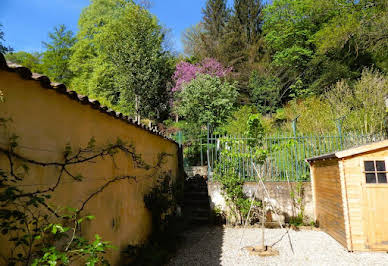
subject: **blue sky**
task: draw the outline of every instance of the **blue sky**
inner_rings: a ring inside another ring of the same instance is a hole
[[[75,32],[77,31],[77,24],[79,16],[83,8],[89,4],[89,0],[1,0],[0,13],[0,23],[3,24],[3,28],[5,35],[6,44],[11,46],[17,51],[22,50],[30,52],[37,51],[44,51],[42,41],[47,41],[48,32],[53,30],[54,27],[60,24],[64,24],[70,29]],[[153,0],[153,5],[150,11],[159,18],[161,24],[171,29],[172,34],[171,38],[175,45],[175,49],[180,52],[182,51],[181,34],[186,28],[199,22],[202,16],[201,10],[205,6],[206,0]]]

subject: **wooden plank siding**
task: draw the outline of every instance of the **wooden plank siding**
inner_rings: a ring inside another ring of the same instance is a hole
[[[313,187],[315,202],[315,210],[316,218],[320,228],[335,239],[346,248],[347,244],[343,204],[342,191],[339,168],[337,159],[322,161],[317,162],[312,165],[313,177]]]
[[[346,246],[349,251],[353,251],[353,244],[351,235],[352,233],[350,226],[349,217],[349,207],[348,196],[349,192],[347,189],[347,185],[345,175],[345,171],[344,160],[339,160],[338,163],[340,175],[341,188],[342,198],[343,209],[345,226],[346,238],[347,246]]]
[[[365,188],[366,184],[365,180],[365,176],[363,172],[363,160],[383,160],[388,157],[388,149],[383,150],[373,151],[345,158],[344,163],[344,167],[345,179],[347,190],[349,218],[349,222],[351,233],[351,237],[354,251],[361,251],[380,250],[382,249],[373,248],[368,241],[368,232],[373,229],[368,223],[370,210],[369,210],[367,197],[365,193]],[[388,186],[385,190],[388,196]],[[387,250],[388,248],[382,250]]]

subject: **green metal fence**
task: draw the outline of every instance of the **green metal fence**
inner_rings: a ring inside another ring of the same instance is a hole
[[[228,160],[234,160],[238,175],[243,179],[247,181],[253,181],[255,178],[255,171],[251,162],[256,162],[258,170],[262,178],[267,181],[308,181],[310,178],[309,167],[304,159],[354,147],[368,143],[383,140],[387,137],[382,134],[364,135],[351,133],[340,135],[305,135],[301,134],[295,135],[285,135],[287,134],[266,137],[261,144],[260,149],[264,148],[267,154],[266,159],[258,164],[257,153],[258,148],[250,144],[254,139],[231,136],[223,136],[215,134],[209,134],[207,140],[201,142],[201,147],[206,144],[206,156],[201,155],[207,159],[201,159],[208,165],[208,174],[210,179],[212,178],[216,167],[218,172],[225,170]],[[224,155],[227,148],[227,154],[233,154],[233,157]]]

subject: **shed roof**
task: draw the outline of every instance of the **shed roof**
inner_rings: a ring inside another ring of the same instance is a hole
[[[51,89],[61,94],[67,95],[71,99],[82,104],[88,105],[95,109],[112,117],[118,119],[142,129],[150,133],[161,137],[177,144],[174,140],[166,136],[156,128],[151,128],[119,112],[113,110],[106,106],[102,106],[98,100],[91,99],[87,96],[81,95],[76,92],[72,90],[67,89],[66,85],[59,83],[55,83],[51,82],[47,76],[40,74],[32,73],[30,69],[14,63],[6,61],[4,55],[0,52],[0,70],[4,70],[10,72],[14,72],[18,73],[21,78],[27,80],[32,80],[40,83],[41,87],[47,89]]]
[[[307,162],[311,163],[315,161],[330,159],[339,159],[356,155],[372,151],[381,149],[388,148],[388,139],[386,140],[385,140],[368,144],[345,150],[332,153],[326,154],[320,156],[309,158],[306,159]]]

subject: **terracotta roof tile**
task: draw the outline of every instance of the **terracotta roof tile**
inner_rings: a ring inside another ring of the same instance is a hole
[[[70,98],[83,104],[90,105],[93,109],[97,109],[101,112],[123,121],[127,123],[143,129],[152,134],[159,136],[172,142],[178,144],[173,140],[164,135],[156,128],[149,127],[119,112],[114,111],[106,106],[102,106],[98,100],[91,99],[87,96],[81,95],[74,91],[67,89],[66,85],[59,83],[51,82],[47,76],[40,74],[31,72],[30,69],[14,63],[6,61],[4,55],[0,53],[0,70],[4,70],[10,72],[15,72],[19,74],[23,79],[29,80],[33,80],[39,82],[42,87],[48,89],[52,89],[59,93],[67,95]]]

